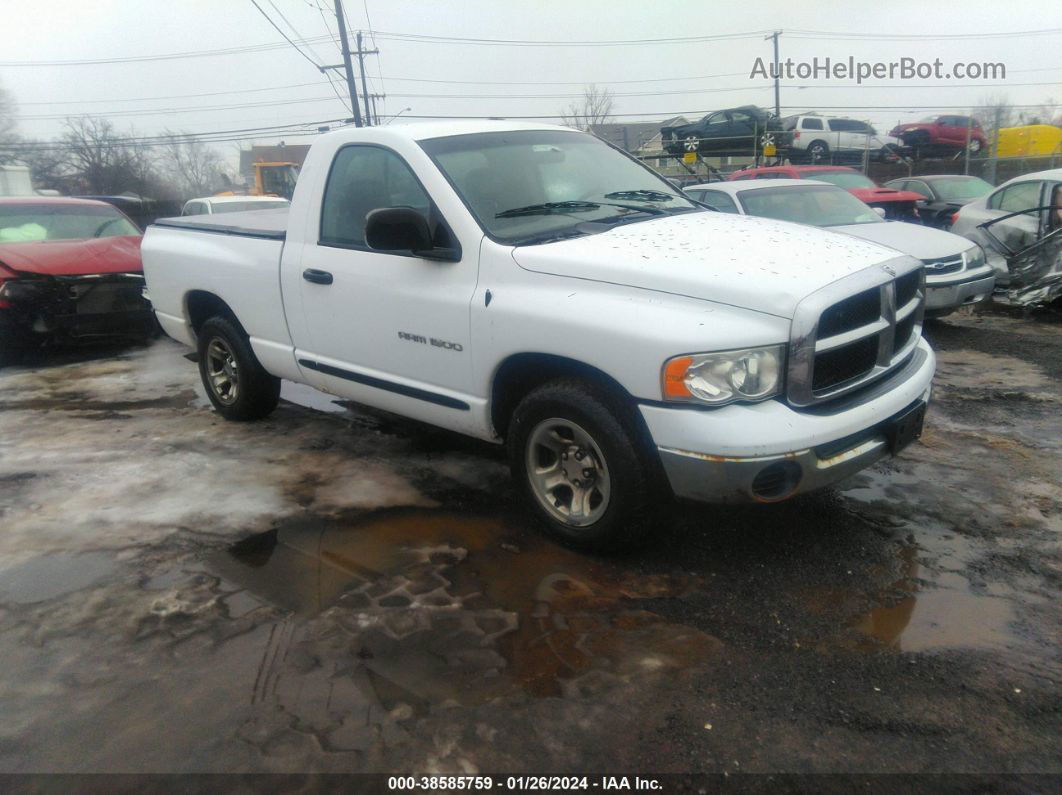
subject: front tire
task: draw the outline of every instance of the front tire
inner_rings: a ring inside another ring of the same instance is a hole
[[[567,379],[547,383],[530,392],[515,409],[507,436],[513,481],[546,533],[563,544],[583,550],[616,551],[633,547],[645,540],[653,506],[657,502],[653,466],[639,434],[632,411],[618,398],[590,381]]]
[[[207,394],[216,411],[227,420],[248,421],[264,418],[276,408],[279,400],[280,380],[266,372],[255,357],[245,333],[230,318],[214,317],[204,323],[198,334],[198,354],[200,375]]]

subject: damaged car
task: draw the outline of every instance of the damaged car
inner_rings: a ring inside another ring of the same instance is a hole
[[[997,274],[994,300],[1000,303],[1026,307],[1045,306],[1062,297],[1062,168],[1022,175],[1006,182],[989,195],[966,205],[957,213],[951,230],[981,245],[987,252]]]
[[[24,351],[55,343],[123,339],[142,339],[152,335],[157,327],[145,294],[140,254],[141,233],[132,221],[115,207],[102,202],[67,198],[43,197],[0,199],[0,362],[9,361]]]

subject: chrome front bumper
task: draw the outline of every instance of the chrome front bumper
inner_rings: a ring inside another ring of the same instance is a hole
[[[797,411],[777,400],[751,405],[734,404],[715,411],[696,411],[642,406],[642,413],[657,444],[660,460],[676,497],[714,503],[775,502],[827,486],[849,477],[890,454],[889,436],[898,420],[928,403],[936,360],[925,341],[920,341],[912,360],[898,375],[867,395],[847,402],[841,398],[836,413]]]
[[[926,290],[926,307],[928,311],[951,309],[964,305],[976,303],[990,297],[995,283],[995,274],[990,271],[988,275],[970,280],[951,283],[932,282],[927,277]]]

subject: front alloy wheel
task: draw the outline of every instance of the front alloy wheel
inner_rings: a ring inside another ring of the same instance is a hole
[[[609,506],[611,480],[606,462],[599,445],[584,428],[569,420],[554,417],[540,421],[529,434],[526,446],[526,471],[532,491],[539,503],[555,520],[572,527],[585,527],[599,521]]]

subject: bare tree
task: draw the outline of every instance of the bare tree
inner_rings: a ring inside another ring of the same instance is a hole
[[[1040,124],[1062,126],[1062,110],[1058,101],[1053,97],[1049,97],[1036,108],[1030,109],[1019,114],[1019,120],[1021,124],[1030,125]]]
[[[68,153],[64,146],[54,141],[27,140],[18,148],[17,159],[30,167],[33,186],[38,189],[57,190],[67,194],[73,190]]]
[[[139,142],[133,133],[119,135],[107,118],[84,116],[66,119],[63,133],[59,140],[66,153],[68,172],[78,192],[93,194],[118,194],[128,192],[144,195],[148,188],[155,184],[153,158],[150,148]]]
[[[178,133],[167,130],[164,134],[167,136],[161,149],[159,160],[166,177],[185,199],[205,195],[231,183],[232,179],[219,152],[185,133]]]
[[[614,103],[614,96],[609,88],[599,88],[593,83],[584,89],[583,96],[580,101],[572,102],[567,108],[560,111],[559,116],[563,124],[581,130],[588,131],[594,126],[608,123],[611,119]]]
[[[12,145],[18,141],[17,128],[17,107],[10,93],[0,87],[0,163],[9,162],[16,157]]]
[[[982,96],[977,107],[972,110],[972,114],[980,121],[983,130],[989,141],[994,141],[997,127],[1001,129],[1007,127],[1012,126],[1015,120],[1015,114],[1014,109],[1007,94],[1002,93],[994,93]]]

